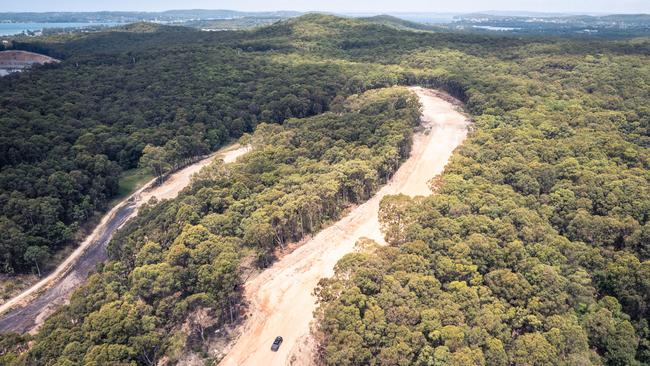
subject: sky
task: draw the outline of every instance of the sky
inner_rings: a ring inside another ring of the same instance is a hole
[[[650,0],[452,0],[322,0],[318,1],[302,0],[118,0],[105,1],[84,0],[0,0],[0,12],[42,11],[89,11],[112,10],[135,11],[158,11],[174,9],[227,9],[247,11],[288,10],[306,11],[351,12],[470,12],[491,10],[502,11],[523,11],[589,13],[650,13]]]

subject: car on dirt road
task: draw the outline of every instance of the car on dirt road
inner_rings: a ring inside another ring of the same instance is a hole
[[[277,336],[274,341],[271,347],[271,350],[275,352],[277,352],[279,348],[283,341],[283,339],[281,336]]]

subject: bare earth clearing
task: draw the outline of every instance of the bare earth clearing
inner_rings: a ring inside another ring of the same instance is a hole
[[[118,204],[105,215],[97,227],[93,231],[79,246],[75,251],[50,274],[25,291],[0,306],[0,312],[3,316],[0,320],[0,332],[7,332],[11,331],[23,333],[36,330],[46,317],[68,301],[71,294],[87,277],[96,267],[96,265],[106,259],[106,247],[114,232],[130,219],[136,215],[139,207],[154,197],[159,200],[174,198],[185,187],[190,183],[191,176],[216,158],[222,158],[226,163],[233,162],[237,158],[248,151],[248,147],[242,147],[238,145],[233,145],[223,149],[212,155],[172,174],[161,185],[155,186],[155,180],[150,181],[146,185]]]
[[[378,210],[381,199],[387,195],[403,193],[412,196],[431,194],[427,183],[442,172],[453,151],[466,138],[469,121],[457,108],[450,97],[435,91],[417,87],[410,89],[418,95],[423,106],[422,123],[424,131],[414,134],[412,154],[402,165],[389,183],[367,202],[357,207],[336,223],[320,232],[303,245],[245,284],[245,295],[250,305],[250,313],[241,328],[239,336],[220,364],[224,366],[237,365],[309,365],[312,361],[312,349],[310,337],[310,326],[316,306],[313,292],[319,280],[333,275],[333,269],[338,260],[354,250],[355,242],[363,236],[384,244],[378,219]],[[279,335],[285,339],[278,352],[272,352],[270,348],[274,338]]]

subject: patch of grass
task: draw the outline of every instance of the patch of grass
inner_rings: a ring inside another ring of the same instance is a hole
[[[110,202],[109,207],[113,206],[123,199],[125,198],[155,177],[148,168],[134,168],[123,172],[119,180],[119,184],[118,195]]]
[[[0,304],[11,298],[38,281],[39,278],[33,274],[24,274],[10,275],[2,274],[0,277]]]

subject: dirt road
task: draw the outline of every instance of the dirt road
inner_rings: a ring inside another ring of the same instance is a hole
[[[25,291],[0,306],[0,332],[7,332],[11,331],[23,333],[37,329],[44,319],[59,307],[67,302],[72,292],[88,277],[89,273],[95,269],[97,264],[106,260],[106,247],[114,232],[130,219],[136,215],[139,207],[154,196],[159,200],[173,198],[185,187],[190,183],[191,176],[216,158],[221,158],[227,163],[234,161],[238,157],[248,151],[248,147],[242,147],[238,145],[231,145],[210,156],[172,174],[161,185],[155,186],[155,180],[150,181],[146,185],[118,204],[103,217],[100,223],[93,231],[65,261],[59,265],[55,271]]]
[[[250,304],[250,314],[241,328],[241,334],[220,364],[224,366],[237,365],[306,365],[311,363],[311,351],[309,337],[309,328],[316,305],[313,291],[320,279],[332,276],[334,266],[340,258],[354,250],[355,242],[363,236],[384,244],[378,220],[378,210],[381,199],[386,195],[401,193],[413,196],[431,194],[427,182],[442,172],[453,151],[467,136],[468,119],[444,96],[437,92],[421,88],[411,88],[417,94],[423,107],[422,123],[426,131],[414,135],[412,154],[402,165],[391,181],[367,202],[359,206],[335,224],[323,230],[306,243],[245,284],[245,295]],[[278,334],[285,339],[278,352],[270,351],[271,344]]]

